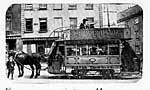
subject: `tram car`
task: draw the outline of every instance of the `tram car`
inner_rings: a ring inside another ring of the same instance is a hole
[[[100,76],[104,78],[112,78],[119,75],[124,67],[126,63],[122,61],[122,57],[127,58],[121,54],[123,54],[131,56],[131,57],[127,59],[131,59],[135,58],[135,55],[130,53],[130,52],[134,53],[132,49],[125,46],[123,44],[127,43],[126,41],[130,39],[130,33],[129,29],[125,28],[100,28],[98,29],[95,28],[91,29],[69,29],[61,31],[56,31],[52,32],[56,35],[57,34],[58,39],[53,42],[49,53],[48,64],[48,72],[52,74],[61,74],[67,76],[74,76],[78,78],[82,78],[88,76]],[[123,50],[124,47],[127,47],[124,51]],[[134,64],[130,65],[133,66],[133,65]]]

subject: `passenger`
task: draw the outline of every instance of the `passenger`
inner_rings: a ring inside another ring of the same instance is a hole
[[[97,55],[96,49],[98,48],[93,47],[91,48],[90,49],[90,54],[93,55]]]
[[[61,61],[63,61],[63,57],[61,53],[58,53],[56,56],[57,61],[63,62]]]
[[[104,55],[104,51],[105,52],[102,48],[100,48],[97,50],[99,56],[100,55]]]

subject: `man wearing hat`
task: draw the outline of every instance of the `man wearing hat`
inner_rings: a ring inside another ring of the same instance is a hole
[[[80,24],[80,29],[86,29],[86,21],[89,21],[87,19],[83,19],[83,23]]]

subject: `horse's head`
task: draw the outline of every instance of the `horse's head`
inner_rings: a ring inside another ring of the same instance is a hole
[[[11,50],[9,51],[8,52],[8,57],[12,57],[11,56],[14,58],[16,54],[16,51],[12,50]]]

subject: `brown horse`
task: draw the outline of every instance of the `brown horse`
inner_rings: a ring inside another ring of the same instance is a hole
[[[36,73],[35,77],[36,79],[39,75],[40,76],[41,65],[40,62],[43,57],[39,54],[35,53],[34,53],[30,55],[26,53],[22,52],[19,52],[19,53],[13,50],[12,50],[8,52],[8,57],[13,56],[14,59],[18,67],[19,73],[18,77],[22,77],[24,73],[24,68],[25,66],[23,65],[29,65],[31,67],[30,71],[31,69],[32,73],[30,77],[31,78],[33,78],[34,74],[34,65],[36,69]]]

